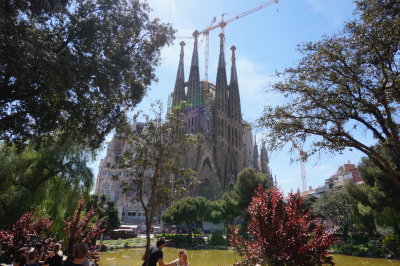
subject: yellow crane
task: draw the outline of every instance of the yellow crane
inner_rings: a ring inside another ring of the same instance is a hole
[[[208,73],[209,51],[209,32],[215,29],[220,28],[221,28],[222,33],[224,33],[224,28],[230,23],[243,17],[262,9],[275,3],[279,3],[280,0],[270,0],[253,8],[243,12],[237,15],[226,20],[224,20],[225,13],[224,12],[221,16],[221,20],[218,24],[214,25],[216,21],[216,17],[213,18],[210,24],[207,28],[203,30],[198,33],[200,35],[204,35],[205,37],[206,44],[205,45],[205,81],[208,81]],[[186,38],[193,38],[191,37],[183,37]]]

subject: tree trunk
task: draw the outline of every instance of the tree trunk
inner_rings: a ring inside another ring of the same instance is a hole
[[[150,244],[151,238],[150,240],[151,224],[151,220],[149,216],[148,210],[146,207],[145,211],[145,215],[146,229],[146,241],[145,258],[145,265],[148,266],[150,257],[149,248],[150,248]]]

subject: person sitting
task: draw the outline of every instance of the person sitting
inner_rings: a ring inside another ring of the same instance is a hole
[[[189,266],[189,263],[187,259],[187,252],[183,249],[179,249],[178,254],[178,258],[171,262],[166,265],[168,266]]]
[[[162,250],[165,244],[165,239],[163,238],[159,238],[156,243],[156,244],[155,248],[154,246],[150,247],[148,251],[149,257],[149,262],[148,266],[156,266],[157,264],[157,262],[159,266],[166,266],[166,265],[163,261],[163,254]],[[142,266],[146,266],[146,261],[147,253],[145,253],[142,257],[142,259],[144,262]]]
[[[63,264],[65,266],[77,266],[84,265],[85,259],[87,258],[88,252],[89,251],[88,246],[84,243],[79,243],[74,246],[74,250],[73,257],[72,261],[68,261]]]

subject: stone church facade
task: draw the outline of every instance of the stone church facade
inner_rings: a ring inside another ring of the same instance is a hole
[[[251,125],[242,119],[241,107],[235,54],[236,46],[231,47],[231,57],[230,80],[228,84],[224,50],[224,34],[220,33],[220,51],[215,85],[206,81],[200,81],[198,53],[198,34],[196,30],[193,34],[194,44],[188,81],[185,81],[184,68],[184,42],[180,42],[181,48],[180,57],[175,85],[172,97],[172,108],[184,101],[188,106],[184,111],[187,128],[187,132],[203,134],[204,142],[189,153],[186,157],[187,166],[196,171],[200,184],[195,187],[192,194],[205,196],[210,199],[215,199],[220,197],[222,193],[230,191],[235,183],[238,174],[244,167],[251,167],[271,177],[267,152],[263,143],[259,157],[258,147],[252,133]]]
[[[186,154],[186,166],[196,171],[200,183],[193,188],[189,195],[200,195],[212,200],[219,198],[223,193],[231,190],[236,181],[238,173],[245,167],[252,167],[258,172],[262,172],[272,179],[268,163],[269,163],[268,154],[263,142],[261,146],[260,153],[250,124],[242,119],[241,107],[235,54],[236,46],[231,46],[231,57],[230,80],[228,84],[224,50],[224,35],[220,33],[220,49],[217,75],[215,84],[208,81],[200,81],[198,50],[198,38],[199,34],[196,30],[193,34],[194,44],[188,80],[185,82],[184,65],[184,49],[185,43],[181,42],[180,57],[175,85],[172,95],[171,108],[186,101],[187,106],[184,110],[184,118],[186,122],[186,130],[190,133],[198,133],[203,135],[203,142]],[[120,182],[128,175],[124,170],[112,168],[126,149],[131,149],[124,134],[116,134],[108,144],[106,157],[100,162],[96,185],[95,194],[107,194],[117,205],[122,222],[126,224],[138,224],[144,222],[143,212],[139,203],[131,202],[123,195]],[[119,181],[115,181],[111,178],[114,174],[120,176]],[[134,122],[133,127],[142,127],[146,125]]]

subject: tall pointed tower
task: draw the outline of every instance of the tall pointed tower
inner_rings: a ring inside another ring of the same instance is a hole
[[[181,53],[174,93],[173,103],[176,104],[185,98],[189,106],[183,111],[188,133],[199,133],[203,135],[203,143],[190,151],[186,156],[186,165],[196,171],[200,184],[196,186],[192,192],[193,195],[201,195],[211,199],[216,199],[226,192],[231,190],[236,181],[237,175],[243,168],[253,162],[252,145],[244,147],[244,137],[247,144],[249,137],[251,143],[251,125],[242,120],[239,89],[235,55],[236,47],[232,46],[230,82],[228,85],[224,48],[224,34],[220,33],[220,48],[216,80],[215,85],[206,81],[200,81],[198,50],[198,40],[199,32],[195,30],[193,34],[194,40],[194,45],[188,81],[184,83],[183,60],[183,44],[181,44]],[[250,149],[251,158],[247,158],[246,164],[244,153]],[[182,94],[187,86],[187,92],[184,98]],[[243,135],[246,130],[246,136]]]
[[[270,175],[269,164],[269,160],[267,150],[265,146],[265,141],[262,141],[261,150],[260,158],[260,162],[261,172],[267,175]]]
[[[198,40],[199,32],[196,30],[197,31],[193,32],[194,44],[191,64],[190,69],[188,85],[188,94],[187,96],[188,100],[188,104],[192,107],[196,107],[201,105],[205,101],[202,101],[202,94],[200,88],[200,77],[199,70],[198,47]]]
[[[180,53],[180,57],[177,74],[175,85],[173,93],[172,105],[173,107],[180,104],[181,102],[186,100],[185,91],[185,87],[184,66],[184,50],[185,42],[181,41],[180,44],[181,48]]]

